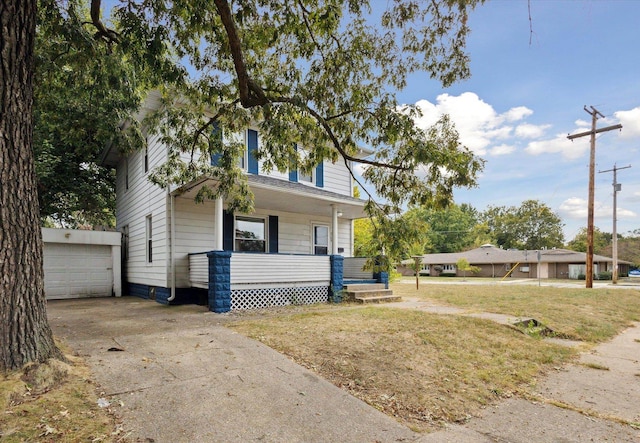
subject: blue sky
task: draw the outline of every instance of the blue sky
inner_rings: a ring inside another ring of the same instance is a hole
[[[581,228],[586,226],[588,189],[589,136],[570,142],[566,134],[590,130],[590,115],[583,110],[584,106],[594,106],[607,118],[598,120],[598,128],[621,123],[624,129],[598,134],[597,141],[595,187],[595,225],[605,232],[612,232],[612,174],[597,171],[632,165],[618,173],[618,182],[622,184],[622,191],[618,193],[618,232],[623,234],[640,227],[640,0],[531,0],[531,34],[527,0],[492,0],[471,13],[467,50],[471,58],[471,78],[445,89],[425,75],[413,75],[404,91],[399,92],[398,99],[403,103],[420,104],[425,115],[418,124],[426,127],[435,122],[441,113],[448,113],[456,124],[463,143],[487,161],[477,188],[456,190],[455,203],[469,203],[481,211],[490,206],[518,206],[526,199],[539,199],[554,210],[563,220],[566,240],[572,239]],[[372,5],[386,6],[386,0],[371,0]],[[106,0],[104,10],[109,10],[114,0]]]
[[[598,120],[598,128],[621,123],[624,129],[599,134],[597,138],[595,189],[595,225],[605,232],[612,232],[613,173],[597,173],[603,170],[632,165],[631,169],[618,170],[618,182],[622,184],[622,191],[618,193],[618,234],[640,228],[640,160],[640,100],[640,1],[632,0],[531,0],[532,36],[530,30],[527,0],[495,0],[477,8],[472,14],[467,48],[472,60],[470,79],[445,89],[437,83],[416,74],[397,98],[404,103],[418,103],[425,113],[420,125],[428,126],[443,112],[450,114],[460,133],[462,142],[487,161],[477,189],[456,191],[455,203],[468,203],[482,211],[489,205],[519,206],[526,199],[539,199],[553,209],[564,221],[566,241],[572,239],[587,220],[589,137],[569,141],[566,134],[590,130],[591,116],[583,110],[584,105],[596,107],[607,118]]]

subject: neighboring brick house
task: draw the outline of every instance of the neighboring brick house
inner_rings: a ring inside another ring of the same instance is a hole
[[[516,278],[534,278],[575,279],[586,272],[586,254],[565,249],[523,250],[503,249],[487,244],[475,249],[458,253],[445,253],[427,254],[422,257],[420,274],[433,276],[446,275],[457,275],[462,276],[462,272],[456,269],[456,264],[459,259],[464,258],[472,265],[478,267],[480,272],[474,273],[467,272],[465,276],[490,277],[503,277],[507,275]],[[612,271],[614,261],[610,258],[594,254],[594,274],[605,271]],[[415,275],[412,265],[414,260],[405,260],[398,267],[398,271],[405,275]],[[619,275],[623,276],[628,274],[630,262],[618,260]]]

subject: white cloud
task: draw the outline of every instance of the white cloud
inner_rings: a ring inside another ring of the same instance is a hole
[[[640,107],[635,108],[627,111],[618,111],[613,114],[619,120],[623,127],[621,134],[621,138],[628,138],[640,136]]]
[[[490,149],[489,152],[490,155],[495,156],[506,155],[511,153],[515,151],[517,149],[513,146],[505,144],[501,144]]]
[[[520,120],[532,114],[532,110],[522,106],[512,108],[502,114],[498,114],[491,105],[482,100],[477,94],[470,92],[465,92],[456,97],[445,93],[437,96],[435,104],[425,100],[421,100],[415,103],[422,110],[422,116],[416,119],[416,124],[421,128],[426,129],[435,123],[442,114],[449,114],[460,136],[461,143],[479,155],[485,155],[494,141],[506,139],[513,136],[513,127],[504,123]],[[506,154],[503,148],[501,153]]]
[[[547,129],[548,129],[552,126],[548,124],[542,125],[536,125],[524,123],[517,126],[515,130],[515,135],[519,137],[532,139],[533,138],[538,138],[544,135]]]
[[[508,121],[517,121],[522,119],[533,114],[533,111],[523,106],[512,108],[503,114],[505,119]]]
[[[577,218],[586,218],[588,214],[588,208],[587,201],[583,199],[575,197],[573,197],[566,200],[560,205],[559,209],[559,213],[564,217],[576,219]]]
[[[564,201],[559,208],[559,212],[561,216],[574,219],[586,219],[588,215],[588,202],[581,198],[573,197]],[[594,218],[612,218],[612,206],[596,201],[594,203]],[[634,218],[638,215],[633,211],[618,207],[617,212],[618,217],[629,218]]]
[[[585,152],[589,150],[589,145],[584,143],[573,143],[567,139],[566,134],[557,134],[555,138],[549,140],[535,141],[530,142],[525,149],[526,152],[532,155],[538,155],[552,153],[558,153],[567,159],[576,159],[581,157]]]

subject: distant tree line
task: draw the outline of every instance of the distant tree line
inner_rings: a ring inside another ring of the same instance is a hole
[[[565,243],[562,219],[543,202],[536,200],[525,200],[518,206],[489,206],[485,211],[480,211],[468,204],[453,204],[444,208],[411,208],[401,216],[391,222],[379,222],[375,219],[362,219],[355,222],[354,255],[359,256],[371,256],[380,254],[383,250],[392,262],[422,254],[460,252],[478,247],[484,244],[491,244],[506,249],[535,250],[542,249],[565,248],[581,252],[586,252],[586,229],[582,229],[575,238]],[[640,228],[627,236],[618,235],[618,258],[640,265]],[[611,256],[611,243],[612,235],[596,229],[594,236],[594,250],[596,254]],[[416,236],[405,236],[412,229],[421,233]]]

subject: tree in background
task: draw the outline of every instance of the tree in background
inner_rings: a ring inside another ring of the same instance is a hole
[[[444,208],[416,208],[408,210],[404,217],[406,219],[416,218],[429,228],[424,231],[425,241],[425,249],[424,253],[437,253],[458,252],[466,250],[474,245],[476,231],[474,229],[478,222],[478,214],[476,209],[467,204],[458,205],[454,203]]]
[[[598,228],[594,226],[594,253],[599,254],[603,254],[605,251],[607,246],[611,244],[612,238],[612,234],[603,232]],[[587,252],[587,229],[583,227],[573,239],[566,243],[566,247],[574,251],[581,252]],[[620,234],[618,237],[621,238]]]
[[[476,273],[480,271],[480,268],[475,266],[471,265],[466,258],[460,258],[456,263],[456,268],[461,271],[463,272],[463,278],[467,277],[466,276],[466,272],[469,272]]]
[[[526,200],[518,207],[513,206],[509,207],[501,206],[497,207],[491,206],[481,214],[481,221],[489,227],[490,234],[495,240],[498,246],[508,249],[514,248],[519,249],[533,250],[547,248],[562,247],[564,243],[563,224],[561,219],[545,204],[537,200]]]
[[[362,176],[389,205],[381,207],[371,200],[367,206],[371,215],[378,215],[383,233],[404,204],[443,206],[452,200],[454,187],[474,186],[483,162],[459,144],[457,133],[446,116],[425,132],[413,124],[420,110],[399,104],[394,94],[406,86],[409,76],[422,72],[447,86],[469,76],[469,60],[465,51],[468,11],[482,1],[441,0],[419,4],[411,0],[400,0],[387,4],[382,14],[374,16],[367,1],[330,0],[321,4],[310,0],[296,2],[239,0],[232,3],[227,0],[172,2],[170,9],[163,0],[123,1],[115,13],[118,30],[108,29],[100,19],[101,0],[91,0],[91,22],[73,21],[70,25],[81,28],[97,42],[112,48],[119,46],[132,64],[140,63],[171,84],[163,90],[165,106],[147,122],[171,149],[166,165],[153,172],[154,182],[164,186],[187,181],[204,174],[219,179],[220,187],[203,191],[199,198],[223,196],[232,208],[250,212],[252,204],[246,178],[237,168],[238,144],[209,140],[214,124],[226,131],[236,131],[252,121],[260,122],[262,141],[258,156],[266,169],[286,170],[294,157],[304,173],[323,160],[344,161],[349,168],[363,144],[375,150],[375,156],[363,162],[368,166]],[[33,148],[33,86],[37,9],[35,0],[7,0],[0,3],[1,36],[0,41],[4,74],[0,82],[0,131],[13,137],[0,137],[0,252],[0,274],[4,276],[0,288],[0,370],[15,369],[30,361],[41,361],[60,355],[53,342],[46,318],[42,265],[42,245]],[[43,22],[71,15],[75,1],[42,0]],[[303,159],[293,147],[295,141],[309,150]],[[211,154],[221,154],[220,167],[210,166]],[[183,74],[187,65],[195,71],[193,79]],[[180,153],[192,154],[187,162],[181,161]],[[62,29],[58,37],[69,39]],[[173,58],[161,57],[171,52]]]

